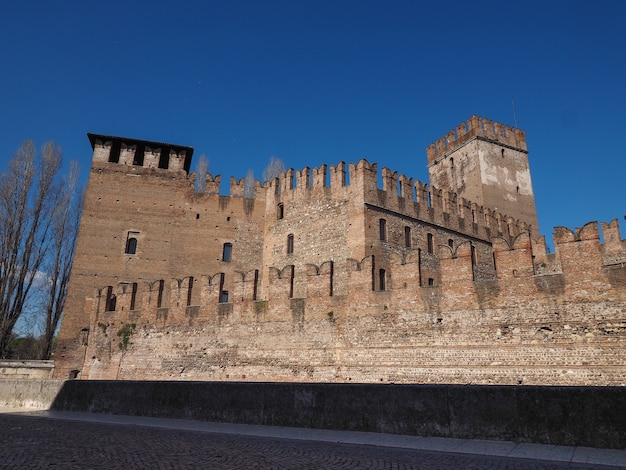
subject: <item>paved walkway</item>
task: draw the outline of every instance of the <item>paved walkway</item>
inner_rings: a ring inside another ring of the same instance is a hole
[[[50,468],[77,469],[156,468],[163,469],[186,468],[238,469],[447,469],[626,469],[626,451],[554,446],[506,442],[435,438],[385,434],[215,423],[169,419],[60,412],[8,412],[0,413],[0,468]]]

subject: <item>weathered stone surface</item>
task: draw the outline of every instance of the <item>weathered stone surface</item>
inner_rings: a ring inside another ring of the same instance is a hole
[[[559,226],[554,233],[555,253],[547,253],[545,240],[532,230],[535,215],[531,181],[498,181],[498,175],[511,174],[507,165],[518,165],[524,175],[528,164],[524,132],[474,118],[446,137],[448,144],[427,149],[431,173],[455,151],[465,152],[463,158],[453,157],[459,177],[489,183],[478,205],[442,176],[439,189],[383,168],[380,187],[378,166],[363,160],[355,164],[287,171],[273,182],[253,185],[254,198],[243,198],[245,181],[230,180],[230,196],[219,195],[220,177],[207,177],[207,193],[194,193],[193,176],[187,174],[193,149],[148,142],[93,136],[94,156],[66,307],[55,361],[57,378],[329,382],[586,385],[624,385],[626,375],[626,252],[617,221],[602,225],[603,244],[595,221],[575,231]],[[520,211],[505,215],[501,207],[486,206],[499,198],[509,201],[519,188]],[[175,165],[145,149],[166,148]],[[493,172],[479,165],[495,158],[499,162]]]

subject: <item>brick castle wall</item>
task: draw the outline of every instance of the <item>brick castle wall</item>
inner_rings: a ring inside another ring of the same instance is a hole
[[[554,234],[555,253],[547,253],[544,237],[534,237],[528,223],[467,200],[449,189],[438,189],[383,168],[381,189],[378,185],[378,167],[363,160],[356,164],[287,171],[274,181],[254,185],[254,198],[244,198],[244,181],[230,180],[230,196],[219,195],[220,177],[207,176],[207,191],[201,195],[193,191],[193,174],[187,174],[192,149],[170,145],[92,137],[94,156],[67,304],[59,339],[55,373],[59,378],[272,381],[601,385],[622,385],[625,379],[626,307],[626,252],[617,221],[602,224],[603,244],[596,222],[574,231],[558,226]],[[136,238],[136,252],[126,253],[128,238]],[[134,144],[144,156],[125,153]],[[162,158],[160,148],[169,148],[169,160]],[[225,244],[232,250],[225,260]],[[507,138],[520,137],[515,129]]]

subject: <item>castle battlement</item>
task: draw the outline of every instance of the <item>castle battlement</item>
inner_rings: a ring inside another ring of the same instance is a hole
[[[193,151],[191,147],[111,136],[87,133],[93,150],[93,163],[118,163],[122,165],[165,170],[172,172],[189,172]]]
[[[288,170],[269,182],[230,177],[228,195],[220,194],[221,176],[206,175],[206,191],[198,191],[189,169],[193,148],[89,133],[93,160],[64,315],[55,356],[56,378],[110,379],[287,381],[579,385],[622,385],[626,383],[626,242],[621,239],[618,221],[590,223],[574,230],[557,226],[552,234],[555,249],[551,253],[539,232],[524,132],[474,115],[428,147],[429,179],[426,183],[366,160]]]
[[[442,277],[438,285],[427,285],[420,277],[420,255],[418,250],[412,250],[401,256],[395,254],[385,266],[387,279],[385,290],[373,289],[378,261],[370,255],[362,260],[346,259],[342,264],[328,260],[318,265],[309,263],[299,268],[293,265],[268,268],[268,291],[262,291],[257,276],[262,267],[246,272],[204,274],[198,273],[168,280],[135,279],[135,290],[129,288],[133,281],[126,279],[113,286],[104,286],[93,292],[98,301],[87,300],[97,316],[155,323],[157,309],[168,308],[167,324],[189,322],[189,307],[194,307],[196,320],[217,318],[220,311],[240,313],[234,317],[244,321],[257,321],[243,313],[251,308],[250,302],[265,302],[265,308],[271,312],[273,304],[302,299],[304,316],[310,312],[322,319],[319,308],[308,302],[333,305],[335,320],[342,315],[351,315],[349,306],[365,303],[372,312],[381,315],[393,300],[394,293],[403,293],[394,310],[428,313],[435,305],[424,301],[424,292],[437,296],[436,311],[452,311],[462,303],[465,308],[480,308],[479,295],[486,286],[493,294],[489,304],[503,308],[509,305],[511,297],[534,299],[538,301],[555,302],[562,298],[588,300],[600,297],[614,301],[626,301],[626,240],[609,239],[619,228],[616,218],[609,224],[602,224],[607,242],[601,245],[597,222],[588,223],[573,236],[574,232],[563,227],[556,227],[554,234],[556,249],[552,263],[559,270],[547,272],[541,266],[547,258],[545,245],[533,243],[528,232],[519,234],[510,241],[501,237],[493,238],[493,255],[487,262],[494,265],[495,276],[487,280],[476,279],[476,270],[479,262],[469,241],[454,247],[439,245],[438,255]],[[348,285],[345,295],[336,296],[334,286],[336,273],[346,272]],[[106,295],[116,296],[115,308],[105,309],[110,302]],[[159,285],[168,286],[160,295],[155,291]],[[307,293],[304,297],[294,297],[294,291]],[[232,293],[227,302],[223,300],[225,291]],[[297,276],[296,269],[303,269],[303,276]],[[157,298],[163,299],[161,306],[156,304]],[[586,276],[580,279],[581,268]],[[293,283],[305,283],[299,287]]]
[[[475,138],[480,138],[499,143],[503,145],[512,147],[519,150],[527,151],[525,131],[474,115],[466,121],[462,123],[435,142],[430,144],[427,148],[428,165],[432,165],[447,155]]]

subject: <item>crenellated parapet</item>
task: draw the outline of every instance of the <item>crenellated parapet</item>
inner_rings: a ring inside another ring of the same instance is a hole
[[[193,151],[191,147],[112,136],[87,133],[93,150],[93,163],[113,163],[140,168],[161,169],[173,172],[182,172],[189,173]]]
[[[182,324],[190,321],[189,314],[195,314],[194,321],[214,319],[225,312],[239,312],[237,317],[243,321],[259,321],[250,313],[260,308],[275,320],[282,321],[285,314],[297,306],[304,318],[321,318],[334,308],[334,315],[365,316],[383,313],[391,306],[397,311],[409,310],[432,311],[476,310],[485,305],[499,308],[528,303],[533,299],[538,302],[605,301],[626,301],[626,255],[623,249],[624,240],[611,239],[600,245],[597,222],[593,222],[576,231],[557,226],[554,233],[555,249],[553,264],[560,270],[547,272],[539,267],[549,255],[545,252],[545,245],[533,241],[528,233],[521,233],[511,239],[496,237],[492,240],[493,254],[489,261],[494,264],[495,278],[486,280],[477,278],[478,261],[470,240],[453,247],[442,245],[438,252],[441,275],[439,285],[430,285],[421,279],[421,256],[417,249],[402,255],[394,255],[385,266],[387,281],[384,289],[378,289],[379,263],[375,256],[368,256],[360,260],[348,259],[341,263],[327,261],[318,265],[306,264],[298,268],[292,265],[234,273],[195,274],[173,279],[124,281],[115,286],[99,286],[95,293],[96,301],[90,303],[97,317],[117,315],[123,317],[141,315],[147,322],[155,322],[158,309],[168,309],[168,322]],[[347,272],[347,295],[336,296],[337,271]],[[619,228],[616,220],[606,225],[605,237],[619,234]],[[267,290],[262,291],[259,276],[263,271],[268,278]],[[303,298],[294,296],[295,292],[307,293]]]
[[[474,115],[466,121],[460,124],[454,129],[450,130],[447,134],[428,146],[427,151],[428,164],[431,165],[458,148],[470,141],[477,138],[499,143],[523,151],[527,151],[525,131]]]

